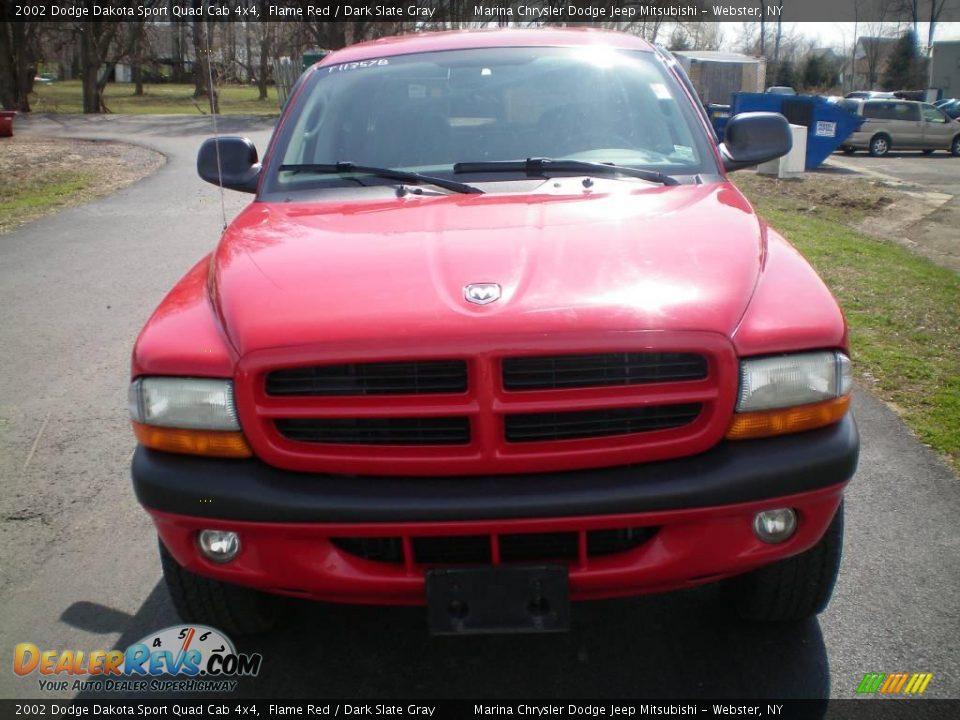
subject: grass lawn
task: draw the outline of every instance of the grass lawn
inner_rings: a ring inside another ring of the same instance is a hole
[[[854,367],[860,381],[889,403],[922,440],[943,455],[956,470],[960,470],[960,275],[935,264],[898,245],[864,234],[851,227],[868,213],[891,202],[890,193],[862,180],[837,181],[810,174],[799,180],[781,181],[741,172],[732,176],[761,214],[808,258],[831,288],[845,312],[849,323]]]
[[[96,175],[85,170],[70,170],[62,169],[14,181],[9,178],[0,177],[0,229],[13,226],[24,220],[48,213],[53,209],[72,203],[86,193],[97,179]]]
[[[144,96],[137,97],[133,94],[135,86],[131,83],[109,83],[105,91],[105,105],[115,114],[194,114],[209,113],[209,105],[205,99],[193,99],[193,84],[166,84],[144,85]],[[30,100],[32,109],[37,112],[82,113],[82,89],[80,80],[69,81],[58,81],[46,84],[36,83]],[[275,87],[268,88],[268,100],[259,101],[257,88],[243,85],[220,86],[220,112],[224,114],[247,115],[278,115],[280,110]]]

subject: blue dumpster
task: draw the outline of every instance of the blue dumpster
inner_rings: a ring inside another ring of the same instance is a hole
[[[864,121],[862,117],[849,112],[819,96],[792,96],[769,93],[755,93],[739,92],[732,95],[730,117],[742,112],[766,111],[782,113],[791,124],[807,126],[807,138],[805,170],[813,170],[826,160]]]

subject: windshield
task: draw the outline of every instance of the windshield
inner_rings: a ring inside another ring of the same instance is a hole
[[[343,163],[418,172],[437,177],[452,177],[455,163],[525,160],[529,158],[573,159],[646,168],[678,176],[717,172],[707,137],[682,89],[653,53],[617,51],[600,47],[568,48],[523,47],[460,50],[396,56],[320,67],[309,77],[278,142],[265,188],[268,193],[332,186],[352,186],[390,183],[389,178],[345,177],[341,174],[278,168]],[[510,174],[483,178],[485,182],[510,179]],[[478,179],[457,175],[467,183]]]

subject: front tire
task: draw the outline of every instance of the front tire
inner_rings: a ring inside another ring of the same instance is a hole
[[[884,135],[878,135],[870,140],[869,151],[870,155],[876,157],[881,157],[886,155],[890,149],[890,141],[888,137]]]
[[[813,547],[801,554],[759,569],[729,581],[735,607],[742,618],[753,622],[776,623],[800,622],[824,610],[829,602],[835,585],[840,563],[843,539],[843,508],[842,503],[822,539]]]
[[[252,635],[266,632],[275,626],[277,618],[277,599],[269,595],[247,588],[220,582],[194,574],[180,566],[161,541],[159,546],[164,579],[174,606],[183,621],[213,626],[231,635]]]

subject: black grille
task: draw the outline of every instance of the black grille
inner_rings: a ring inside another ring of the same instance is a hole
[[[291,440],[312,443],[370,445],[462,445],[470,442],[469,420],[464,417],[425,418],[291,419],[276,420],[276,427],[283,436]]]
[[[547,356],[507,358],[503,362],[503,383],[506,390],[536,390],[607,386],[616,386],[663,382],[671,382],[704,379],[707,374],[707,363],[704,357],[698,354],[649,352],[645,353],[619,353]]]
[[[505,419],[506,440],[510,442],[528,442],[579,439],[636,433],[680,427],[693,421],[700,414],[701,404],[690,404],[564,412],[508,415]]]
[[[436,360],[431,361],[387,362],[331,365],[283,369],[272,372],[266,378],[266,393],[272,396],[339,396],[454,393],[464,392],[467,387],[467,374],[465,360]]]
[[[489,564],[491,560],[490,536],[442,536],[440,537],[422,537],[414,538],[412,542],[415,561],[424,564]]]
[[[394,537],[349,537],[347,538],[330,538],[331,542],[336,546],[349,554],[368,560],[398,564],[403,563],[403,549],[401,539]]]
[[[413,537],[412,544],[415,562],[419,564],[488,564],[492,562],[491,540],[488,535],[473,536]],[[575,560],[578,556],[577,532],[556,532],[501,535],[499,539],[501,560],[505,562],[527,562],[549,560]],[[587,531],[588,556],[594,557],[615,554],[633,549],[648,541],[657,532],[657,528],[642,527]],[[398,537],[362,538],[331,538],[332,543],[349,554],[369,560],[398,564],[403,562],[402,540]]]

